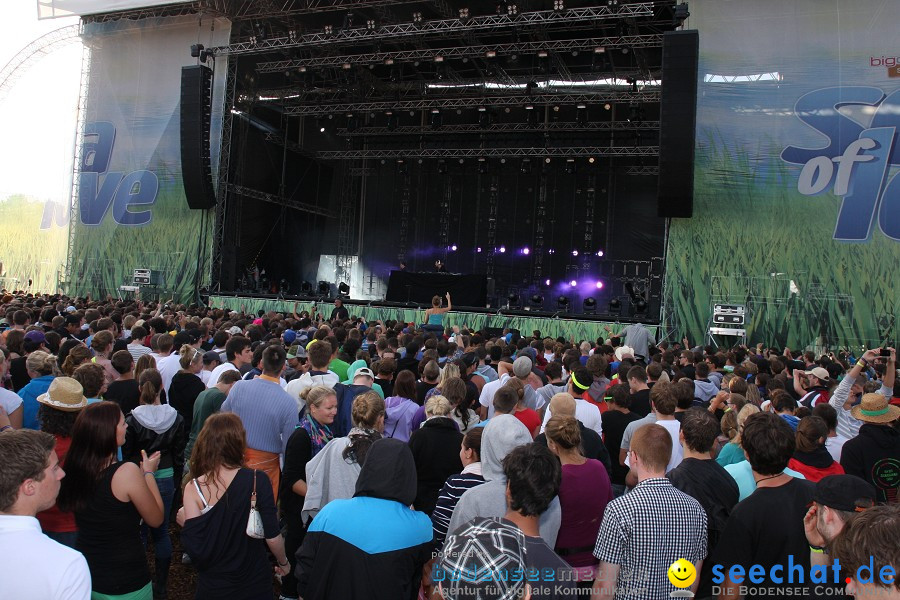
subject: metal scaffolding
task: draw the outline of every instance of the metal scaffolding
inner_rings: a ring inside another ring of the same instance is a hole
[[[628,156],[649,157],[658,156],[659,146],[625,146],[615,147],[605,146],[603,147],[570,147],[548,148],[537,147],[519,148],[420,148],[398,149],[354,149],[316,152],[316,157],[322,160],[383,159],[430,158],[474,158],[544,157],[551,158],[578,157],[621,157]]]
[[[576,28],[594,28],[597,21],[626,18],[653,17],[653,2],[637,4],[625,4],[615,7],[604,6],[572,9],[561,11],[544,11],[526,12],[515,15],[496,15],[475,16],[465,20],[454,18],[384,25],[371,29],[367,27],[334,30],[330,33],[320,32],[266,39],[256,39],[207,49],[214,56],[261,53],[275,50],[305,48],[320,48],[357,42],[376,44],[381,42],[412,37],[443,36],[473,32],[489,32],[512,28],[523,31],[533,28],[559,24],[569,24]]]
[[[222,291],[223,252],[226,234],[226,221],[228,214],[230,168],[233,133],[233,114],[238,58],[226,59],[226,78],[222,112],[223,120],[220,156],[218,170],[217,199],[213,229],[213,241],[212,270],[210,286],[215,291]]]
[[[401,126],[392,129],[382,126],[371,126],[359,127],[351,131],[342,127],[336,129],[338,136],[354,137],[361,136],[399,136],[440,135],[491,133],[530,133],[543,132],[620,131],[638,130],[643,131],[656,131],[659,127],[659,121],[632,122],[628,121],[593,121],[582,124],[575,122],[557,122],[543,123],[533,126],[527,123],[495,123],[485,126],[475,123],[444,125],[437,129],[423,125]]]
[[[413,49],[384,52],[367,52],[354,54],[326,55],[275,61],[261,62],[257,65],[257,72],[264,73],[295,70],[301,68],[342,67],[346,64],[357,65],[383,64],[387,61],[413,61],[432,60],[437,56],[448,59],[484,57],[493,52],[494,57],[516,54],[536,53],[540,51],[553,52],[568,52],[603,48],[603,50],[662,47],[662,35],[656,34],[593,37],[580,39],[485,44],[444,48]]]
[[[322,103],[292,106],[284,108],[285,114],[294,116],[307,115],[313,116],[337,113],[400,111],[435,109],[476,108],[483,106],[523,106],[537,104],[569,105],[582,103],[645,102],[658,102],[660,96],[659,89],[636,91],[600,91],[589,94],[564,93],[558,94],[542,94],[527,96],[523,94],[507,95],[494,94],[486,96],[438,98],[422,98],[414,100],[385,100],[362,102]]]

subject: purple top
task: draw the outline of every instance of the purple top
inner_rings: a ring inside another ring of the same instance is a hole
[[[412,431],[416,430],[420,428],[422,423],[426,420],[426,416],[424,404],[418,407],[418,410],[414,414],[411,420],[410,426]]]
[[[563,465],[559,495],[562,517],[556,544],[556,550],[570,550],[560,556],[573,567],[592,566],[597,562],[592,553],[606,506],[613,498],[613,494],[610,479],[602,463],[594,459],[588,459],[583,465]]]
[[[384,437],[389,437],[400,440],[407,443],[413,429],[412,424],[413,417],[418,413],[419,406],[411,400],[400,396],[393,396],[385,399],[386,413],[384,427]]]

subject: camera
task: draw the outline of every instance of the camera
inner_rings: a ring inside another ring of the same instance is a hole
[[[880,356],[883,357],[889,357],[890,355],[890,350],[886,348],[881,348],[880,351]]]

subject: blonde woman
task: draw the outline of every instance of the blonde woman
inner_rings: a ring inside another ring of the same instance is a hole
[[[184,343],[179,352],[179,363],[180,369],[173,377],[169,388],[168,401],[171,406],[176,409],[184,420],[186,430],[190,431],[192,427],[193,413],[193,407],[198,395],[206,389],[205,385],[199,375],[203,368],[203,351]]]
[[[741,446],[741,438],[740,433],[747,418],[751,415],[760,412],[759,408],[752,404],[746,404],[737,412],[736,425],[733,431],[734,435],[718,454],[716,461],[723,467],[730,464],[735,464],[744,460],[743,448]],[[726,419],[723,416],[723,424]],[[734,412],[732,409],[727,412]]]

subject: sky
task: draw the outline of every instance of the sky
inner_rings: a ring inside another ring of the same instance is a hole
[[[81,43],[74,43],[48,54],[22,73],[0,103],[3,116],[0,129],[0,202],[15,194],[25,194],[39,199],[67,203],[71,178],[73,149],[81,69]],[[56,29],[78,23],[77,17],[38,21],[36,0],[7,0],[4,4],[4,17],[0,26],[0,69],[34,40]]]

